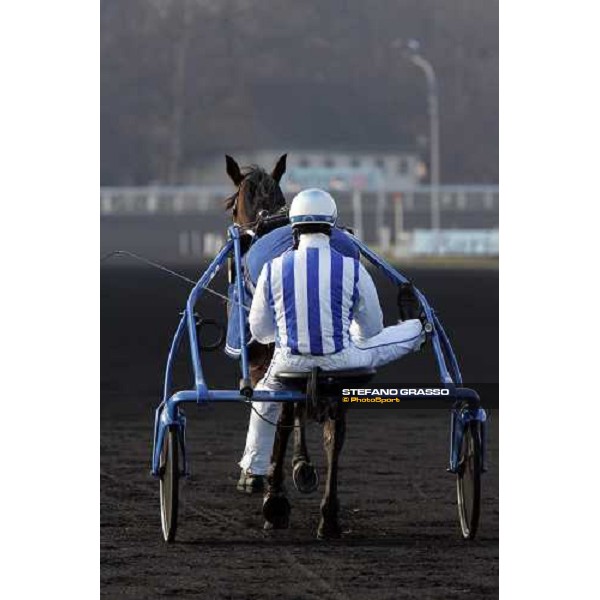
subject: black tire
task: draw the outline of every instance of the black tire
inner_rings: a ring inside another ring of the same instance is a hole
[[[480,517],[482,452],[480,423],[476,421],[470,421],[465,428],[462,446],[460,452],[457,476],[457,491],[459,519],[462,533],[464,539],[473,539],[477,532]]]
[[[161,520],[163,536],[165,542],[169,543],[174,541],[177,528],[179,489],[179,479],[180,475],[179,466],[179,448],[178,431],[177,427],[170,427],[166,433],[160,459],[160,498]]]

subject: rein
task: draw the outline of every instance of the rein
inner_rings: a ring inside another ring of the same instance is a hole
[[[126,256],[171,275],[189,284],[193,287],[197,284],[197,282],[176,271],[169,268],[162,264],[135,253],[123,250],[116,250],[101,256],[100,262],[101,263],[113,257],[122,256]],[[226,303],[237,304],[231,300],[225,295],[213,289],[207,285],[202,288],[209,293],[221,299]],[[250,308],[244,305],[241,306],[249,313]]]

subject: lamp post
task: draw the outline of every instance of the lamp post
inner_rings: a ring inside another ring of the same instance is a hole
[[[393,47],[402,47],[408,59],[424,72],[427,84],[427,100],[430,132],[429,139],[430,161],[431,226],[437,242],[440,225],[439,185],[440,173],[440,137],[439,102],[437,78],[432,64],[419,53],[420,44],[417,40],[411,39],[405,45],[399,40],[393,43]]]

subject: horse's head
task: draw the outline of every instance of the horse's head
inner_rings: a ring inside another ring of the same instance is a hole
[[[226,155],[226,172],[238,189],[226,202],[226,208],[232,211],[233,220],[235,224],[249,226],[255,224],[261,217],[273,215],[285,208],[286,204],[285,198],[279,185],[281,178],[285,172],[287,154],[283,154],[279,159],[273,170],[270,174],[256,166],[241,169],[235,160],[230,156]]]

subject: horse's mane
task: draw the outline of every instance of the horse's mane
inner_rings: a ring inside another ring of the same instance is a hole
[[[247,196],[251,192],[251,198],[274,198],[276,204],[285,205],[285,199],[277,181],[268,173],[263,169],[255,165],[251,165],[242,168],[242,173],[244,177],[242,184],[246,185],[245,189]],[[232,209],[236,201],[239,192],[239,188],[236,192],[226,199],[225,206],[227,210]]]

